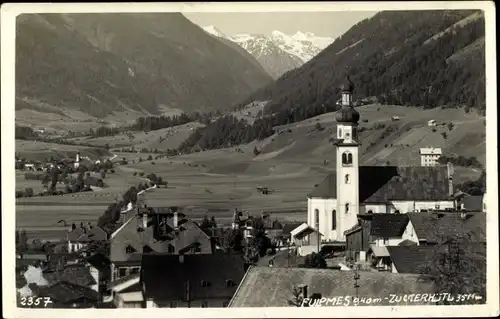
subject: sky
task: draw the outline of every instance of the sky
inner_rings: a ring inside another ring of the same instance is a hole
[[[336,38],[344,33],[357,23],[362,20],[373,16],[376,12],[361,11],[339,12],[328,12],[238,12],[232,13],[226,12],[182,13],[194,23],[202,27],[212,25],[227,35],[232,35],[244,33],[254,33],[270,35],[273,30],[278,30],[287,34],[293,34],[299,31],[304,32],[311,32],[318,36],[323,36]]]

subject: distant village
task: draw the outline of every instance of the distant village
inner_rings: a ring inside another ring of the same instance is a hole
[[[182,207],[172,207],[167,203],[162,207],[151,207],[148,203],[148,193],[161,183],[151,178],[149,187],[139,190],[120,211],[117,217],[120,226],[110,232],[93,223],[79,224],[64,220],[59,242],[54,242],[50,251],[35,250],[26,243],[26,233],[16,232],[16,272],[18,300],[28,296],[50,296],[54,307],[67,308],[284,307],[310,306],[312,301],[343,296],[353,304],[342,302],[335,305],[374,305],[370,300],[377,299],[377,305],[391,305],[390,295],[427,295],[417,301],[400,301],[400,305],[413,304],[452,304],[470,302],[485,302],[486,280],[486,195],[477,196],[455,191],[453,185],[454,171],[452,163],[443,164],[439,160],[442,155],[441,149],[432,147],[420,149],[420,165],[412,167],[380,166],[363,166],[359,164],[359,146],[358,123],[361,117],[354,107],[353,98],[354,85],[347,75],[342,88],[341,109],[336,113],[337,127],[332,156],[336,156],[336,171],[329,174],[304,197],[304,222],[281,222],[270,212],[246,212],[236,208],[232,213],[231,226],[219,226],[216,216],[195,222],[190,216],[190,211]],[[77,172],[83,159],[78,153],[74,160],[44,164],[16,161],[16,168],[47,175],[54,168]],[[103,169],[112,169],[112,165],[86,159],[99,172]],[[460,286],[441,280],[465,276]],[[460,299],[457,295],[476,294],[476,298],[469,297]],[[270,191],[264,187],[258,190],[264,194]],[[86,185],[101,186],[89,180]],[[444,292],[451,294],[445,298],[438,294]]]

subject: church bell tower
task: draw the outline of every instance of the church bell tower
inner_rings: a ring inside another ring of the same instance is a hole
[[[342,101],[341,109],[336,114],[337,125],[336,148],[336,170],[337,208],[336,210],[337,240],[341,241],[345,241],[345,237],[344,232],[357,224],[357,216],[359,212],[359,163],[358,124],[360,117],[359,113],[354,109],[352,96],[354,91],[354,86],[347,73],[345,79],[341,87]]]

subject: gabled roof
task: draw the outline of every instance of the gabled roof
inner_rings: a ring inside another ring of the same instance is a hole
[[[295,229],[303,223],[301,222],[288,222],[284,224],[283,229],[281,235],[284,236],[289,236],[291,235],[291,231]]]
[[[243,257],[239,255],[217,254],[200,254],[184,255],[182,263],[178,255],[144,255],[142,265],[142,276],[141,280],[145,286],[145,298],[152,298],[156,300],[185,300],[189,281],[190,298],[193,300],[216,298],[227,298],[228,300],[232,297],[245,273]],[[231,280],[235,285],[227,285],[227,280]],[[202,281],[207,282],[207,286],[202,286]]]
[[[389,238],[400,237],[403,233],[408,223],[409,219],[406,214],[373,214],[370,230],[370,235],[381,238]]]
[[[248,270],[246,275],[229,306],[234,307],[286,307],[293,298],[293,287],[304,284],[308,286],[308,295],[316,293],[321,294],[322,297],[331,298],[338,296],[356,296],[353,278],[353,272],[327,269],[283,268],[275,267],[256,267],[252,266]],[[360,272],[359,287],[359,297],[387,296],[390,294],[433,293],[433,286],[431,282],[421,280],[419,276],[395,274],[384,272]],[[379,305],[388,305],[388,298]]]
[[[359,166],[359,197],[360,203],[385,203],[391,200],[420,200],[424,201],[449,200],[448,185],[448,172],[446,166],[424,167],[370,166]],[[336,172],[330,174],[307,196],[310,198],[336,198],[337,192],[337,179]]]
[[[436,247],[432,246],[386,246],[388,251],[391,259],[398,273],[411,274],[425,274],[425,268],[431,264],[434,255],[436,251]]]
[[[441,237],[456,234],[464,234],[468,232],[473,236],[472,240],[478,242],[486,242],[486,214],[482,212],[471,213],[466,220],[461,218],[461,212],[456,212],[442,213],[438,214],[431,212],[422,212],[414,213],[412,212],[407,214],[419,240],[425,240],[429,243],[439,242]]]
[[[291,236],[293,237],[302,238],[312,233],[316,232],[322,235],[320,232],[313,227],[308,225],[307,223],[303,223],[300,225],[295,229],[291,231]]]
[[[141,217],[134,217],[111,239],[110,260],[113,262],[124,262],[129,260],[131,255],[126,252],[126,247],[130,246],[139,254],[143,252],[144,246],[148,246],[153,252],[160,253],[170,253],[169,246],[175,247],[175,253],[187,249],[198,242],[203,253],[208,253],[212,251],[212,245],[210,237],[195,223],[189,219],[179,219],[179,229],[175,230],[169,226],[173,218],[173,214],[167,217],[166,231],[168,235],[163,238],[157,236],[155,224],[156,222],[156,216],[148,217],[148,227],[144,228]]]
[[[110,282],[107,286],[108,289],[113,289],[122,286],[122,289],[116,291],[121,291],[121,290],[129,287],[139,282],[140,280],[140,275],[139,273],[135,273],[121,278],[112,282]]]

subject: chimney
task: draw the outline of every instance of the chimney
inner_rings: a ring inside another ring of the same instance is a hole
[[[454,193],[453,186],[453,164],[450,162],[447,163],[448,182],[448,193],[450,197],[453,197]]]
[[[176,230],[178,227],[178,212],[176,212],[178,211],[174,212],[173,221],[173,225]]]
[[[184,255],[180,254],[182,255],[179,255],[179,261],[182,265],[184,262]]]

